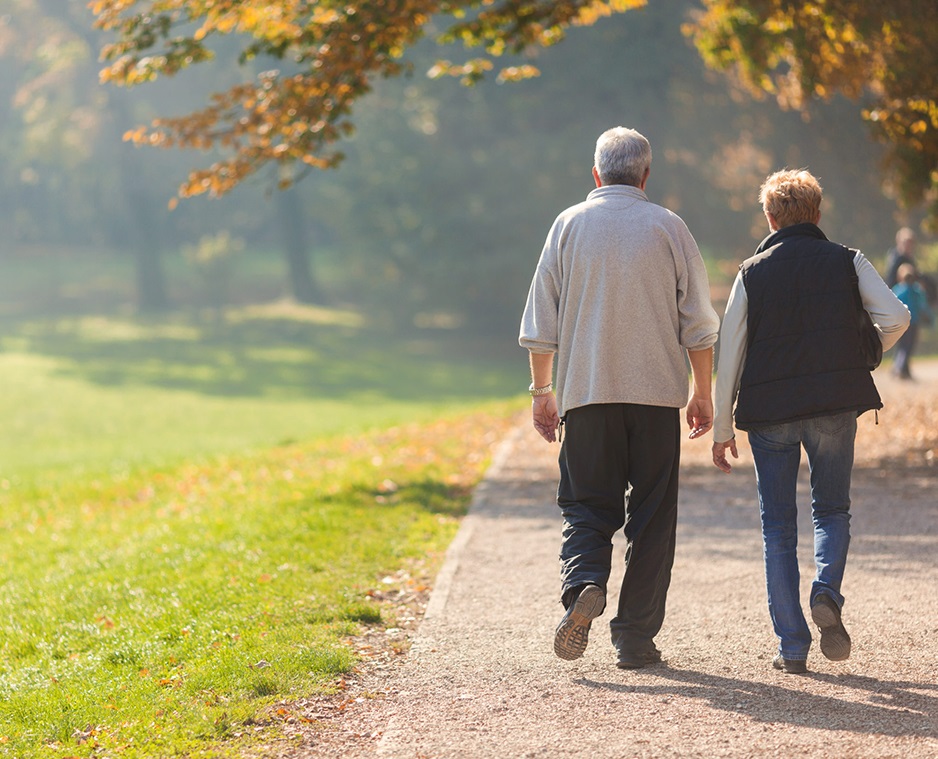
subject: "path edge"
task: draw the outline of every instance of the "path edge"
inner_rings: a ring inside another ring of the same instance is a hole
[[[525,419],[524,423],[519,423],[497,446],[489,466],[475,490],[467,512],[456,535],[446,551],[443,564],[438,573],[421,624],[442,615],[464,552],[475,530],[479,511],[483,503],[489,502],[497,482],[506,466],[511,454],[525,434],[529,420]]]

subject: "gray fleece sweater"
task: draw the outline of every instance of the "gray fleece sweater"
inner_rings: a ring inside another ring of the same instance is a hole
[[[679,216],[649,201],[644,192],[635,186],[613,185],[596,188],[585,201],[566,210],[555,221],[549,233],[531,285],[521,325],[519,344],[534,353],[558,353],[556,379],[559,414],[581,406],[602,403],[629,403],[681,408],[688,399],[688,371],[684,350],[701,350],[715,345],[720,321],[711,305],[708,278],[696,242]]]

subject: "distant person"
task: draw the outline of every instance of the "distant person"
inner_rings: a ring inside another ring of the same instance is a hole
[[[755,467],[762,526],[769,613],[779,644],[772,666],[787,673],[803,673],[812,639],[799,598],[796,485],[802,446],[810,468],[816,573],[809,599],[812,620],[820,630],[820,651],[835,662],[849,658],[852,642],[842,622],[842,584],[850,537],[850,486],[858,414],[883,407],[862,352],[857,320],[856,287],[864,307],[878,327],[884,350],[894,344],[909,323],[909,314],[862,254],[828,240],[819,227],[822,190],[815,177],[805,170],[784,170],[767,177],[759,197],[771,233],[740,268],[727,305],[721,331],[712,460],[724,473],[732,471],[725,450],[738,457],[733,428],[733,404],[736,428],[747,431]]]
[[[908,227],[902,227],[896,232],[895,245],[887,251],[885,283],[892,289],[899,281],[898,273],[899,267],[905,264],[915,265],[916,236],[914,231]]]
[[[934,308],[938,307],[938,282],[933,274],[924,272],[920,269],[916,259],[917,239],[914,231],[907,227],[903,227],[896,233],[896,245],[888,251],[886,265],[886,282],[889,287],[893,288],[902,281],[899,275],[900,266],[911,265],[916,270],[916,281],[926,295],[928,305]]]
[[[557,501],[564,520],[561,547],[561,600],[566,611],[555,632],[554,651],[561,659],[574,660],[584,653],[592,620],[604,611],[611,564],[613,535],[623,526],[629,547],[616,615],[610,625],[619,668],[639,668],[662,660],[654,640],[662,625],[674,554],[680,448],[680,407],[687,406],[685,416],[692,439],[705,433],[712,424],[711,371],[719,320],[710,303],[708,278],[696,242],[679,216],[649,201],[645,193],[652,156],[648,140],[635,130],[617,127],[602,133],[596,145],[592,172],[596,187],[585,200],[561,213],[550,230],[531,284],[520,330],[520,344],[530,351],[533,426],[550,443],[563,431]],[[693,393],[688,401],[687,355],[693,374]],[[551,380],[556,353],[558,386],[555,396]]]
[[[911,379],[910,362],[918,342],[919,332],[922,325],[929,326],[934,323],[934,313],[930,307],[925,289],[917,281],[918,276],[915,267],[911,264],[902,264],[898,270],[898,282],[892,289],[896,296],[908,309],[911,319],[909,327],[896,343],[896,354],[893,366],[893,372],[898,378],[906,380]]]

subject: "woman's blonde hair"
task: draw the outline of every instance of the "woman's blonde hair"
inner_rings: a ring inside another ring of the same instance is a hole
[[[759,199],[764,211],[773,216],[779,228],[801,223],[817,223],[823,191],[817,179],[806,169],[790,170],[786,169],[774,173],[765,180],[760,190]]]

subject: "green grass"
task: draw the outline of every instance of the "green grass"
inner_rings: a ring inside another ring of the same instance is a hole
[[[0,750],[11,756],[93,756],[103,750],[119,756],[179,756],[235,737],[271,720],[265,708],[281,699],[308,695],[351,666],[354,657],[342,640],[361,624],[379,621],[383,612],[368,596],[385,574],[403,569],[413,577],[437,564],[485,462],[484,442],[511,408],[503,405],[488,412],[451,416],[434,424],[280,449],[269,453],[131,478],[119,485],[61,487],[38,502],[6,504],[0,542],[0,605],[6,623],[0,631]],[[79,744],[75,734],[91,727],[93,739]]]
[[[220,328],[181,318],[153,323],[118,317],[78,317],[7,322],[0,360],[5,391],[0,401],[0,614],[0,756],[41,757],[241,755],[256,740],[280,735],[275,704],[330,688],[355,661],[346,639],[364,624],[393,623],[371,593],[386,575],[418,578],[435,570],[486,463],[488,445],[500,438],[520,401],[511,398],[524,370],[524,355],[506,362],[482,344],[416,335],[400,339],[373,331],[350,314],[312,309],[234,312]]]
[[[0,349],[0,374],[5,378],[0,410],[5,432],[0,437],[0,479],[19,485],[93,474],[124,476],[141,467],[152,467],[208,455],[243,451],[341,433],[353,433],[412,420],[429,419],[450,409],[512,394],[526,373],[522,352],[505,361],[503,347],[466,340],[434,339],[416,334],[400,338],[363,324],[352,314],[311,308],[285,307],[235,311],[220,329],[180,317],[153,322],[117,317],[77,317],[4,323]]]

